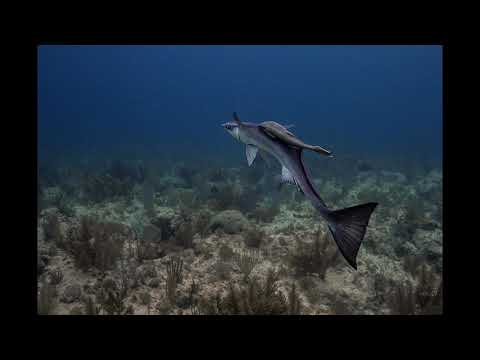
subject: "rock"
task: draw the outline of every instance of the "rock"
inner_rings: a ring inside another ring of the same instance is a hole
[[[148,282],[148,286],[152,288],[158,288],[160,284],[160,279],[158,278],[153,278]]]
[[[160,230],[160,240],[163,241],[168,241],[170,237],[174,234],[174,230],[171,223],[172,219],[172,216],[159,216],[153,221],[152,222],[156,229]]]
[[[162,247],[160,246],[156,248],[156,258],[160,258],[165,256],[166,254],[165,249]]]
[[[195,254],[195,253],[194,249],[187,249],[183,251],[184,259],[184,260],[189,263],[193,262]]]
[[[142,258],[145,260],[153,260],[157,258],[162,253],[158,251],[158,247],[154,244],[150,242],[143,242],[143,240],[140,244],[140,249]]]
[[[343,189],[340,184],[339,184],[332,180],[327,180],[323,185],[321,189],[322,189],[322,194],[325,194],[322,196],[328,196],[332,198],[337,198],[341,196],[343,192]]]
[[[75,284],[67,286],[61,298],[61,301],[65,303],[71,303],[77,301],[81,298],[82,292],[81,288],[78,284]]]
[[[73,307],[70,311],[70,315],[84,315],[82,307],[78,306]]]
[[[181,295],[176,298],[176,304],[179,308],[184,309],[188,309],[190,306],[190,297],[186,295]]]
[[[436,188],[441,188],[442,186],[443,176],[441,172],[437,170],[432,170],[429,174],[418,182],[417,187],[419,192],[422,193],[426,193]]]
[[[145,265],[142,270],[143,272],[144,279],[157,277],[157,273],[156,269],[154,265]]]
[[[49,254],[50,251],[49,250],[48,244],[44,242],[39,242],[38,246],[38,250],[37,253],[42,257],[47,257],[51,256]]]
[[[83,291],[84,293],[89,295],[93,295],[95,294],[95,290],[94,285],[93,283],[85,283],[83,287]]]
[[[249,226],[249,222],[241,212],[237,210],[226,210],[219,213],[213,217],[208,227],[213,231],[220,228],[228,234],[233,234],[240,233]]]
[[[43,257],[38,254],[37,255],[37,269],[38,275],[42,275],[45,270],[47,264],[46,263]]]
[[[129,289],[133,289],[137,288],[139,284],[138,283],[137,279],[135,278],[129,278],[127,284]]]
[[[434,231],[427,231],[420,229],[415,231],[412,241],[419,250],[421,254],[425,255],[429,259],[435,261],[441,260],[443,254],[442,241],[442,231],[438,229]]]
[[[164,176],[157,181],[156,186],[157,190],[161,191],[164,190],[168,188],[184,188],[188,187],[184,179],[174,176]]]
[[[144,272],[141,268],[137,268],[136,270],[135,268],[135,273],[134,277],[135,281],[135,284],[145,284],[146,279],[145,278]],[[132,285],[131,287],[137,287]]]
[[[163,242],[159,244],[158,245],[156,249],[157,251],[157,257],[155,258],[162,258],[166,256],[168,254],[173,252],[177,252],[182,250],[182,248],[172,243],[168,242]]]
[[[408,256],[418,256],[419,252],[418,248],[411,242],[407,241],[399,245],[397,249],[397,255],[403,258],[403,257]]]
[[[57,249],[55,245],[56,244],[51,244],[48,248],[47,256],[48,255],[50,257],[56,256],[57,254]]]
[[[401,183],[406,183],[407,181],[407,179],[405,175],[401,173],[397,172],[387,171],[381,171],[381,174],[385,181]]]
[[[50,206],[52,206],[51,204],[55,202],[55,200],[56,200],[62,196],[62,192],[60,188],[56,186],[52,187],[45,187],[43,190],[43,197],[46,203]]]
[[[117,291],[118,287],[116,282],[115,281],[112,277],[107,277],[101,282],[101,286],[104,290],[109,291]]]
[[[162,240],[162,234],[161,229],[160,229],[156,226],[152,224],[149,224],[144,227],[143,236],[143,241],[146,242],[158,242]]]
[[[166,315],[170,313],[172,307],[170,303],[166,300],[165,299],[161,299],[155,306],[155,308],[160,315]]]
[[[146,292],[141,292],[138,297],[139,300],[142,305],[150,305],[152,300],[151,297],[150,293]]]
[[[60,268],[55,268],[57,269],[52,269],[48,272],[50,285],[51,284],[56,286],[60,284],[63,279],[63,273]]]

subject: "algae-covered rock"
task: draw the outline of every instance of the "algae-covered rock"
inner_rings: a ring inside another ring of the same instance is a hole
[[[397,172],[387,171],[381,171],[381,175],[382,175],[384,181],[400,183],[404,183],[407,182],[407,179],[405,175],[401,173]]]
[[[442,257],[443,252],[442,243],[442,231],[438,229],[434,231],[427,231],[420,229],[416,230],[412,240],[415,245],[420,251],[423,254],[429,259],[435,261],[439,261]]]
[[[407,241],[400,244],[397,249],[397,252],[400,257],[411,256],[417,256],[419,255],[419,251],[417,247],[411,242]]]
[[[174,234],[174,228],[172,222],[172,218],[173,220],[175,213],[172,211],[167,214],[164,210],[165,215],[158,216],[155,220],[151,222],[159,229],[161,233],[159,237],[161,241],[168,241],[170,237]]]
[[[428,175],[419,181],[417,185],[419,192],[423,193],[432,190],[433,188],[440,187],[442,186],[443,178],[442,172],[438,170],[432,170]]]
[[[83,310],[81,306],[76,306],[71,309],[69,314],[72,315],[84,315]]]
[[[148,282],[148,286],[152,288],[158,288],[160,285],[160,279],[156,277],[157,278],[150,279]]]
[[[332,201],[334,201],[338,199],[342,196],[344,190],[340,184],[333,180],[329,180],[324,182],[321,188],[322,195],[327,198],[332,199]]]
[[[144,227],[143,236],[143,241],[150,243],[151,242],[157,242],[162,240],[162,231],[156,226],[152,224],[149,224]]]
[[[45,270],[47,263],[44,258],[39,254],[37,254],[37,269],[38,275],[42,275]]]
[[[209,228],[213,231],[219,228],[223,230],[226,234],[232,234],[239,233],[248,228],[249,222],[241,212],[237,210],[226,210],[219,213],[213,217],[210,223]]]
[[[75,284],[67,286],[62,296],[61,301],[65,303],[71,303],[76,301],[80,299],[82,292],[81,288],[78,284]]]
[[[164,176],[157,181],[156,186],[160,192],[167,188],[182,188],[187,187],[185,180],[179,177],[173,176]]]

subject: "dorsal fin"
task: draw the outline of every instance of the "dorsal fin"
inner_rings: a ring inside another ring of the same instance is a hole
[[[241,125],[242,124],[236,112],[233,112],[233,118],[235,122],[239,125]]]
[[[272,121],[267,121],[259,124],[259,127],[265,131],[268,135],[274,138],[278,138],[279,137],[283,139],[286,136],[290,136],[294,138],[295,138],[295,135],[286,128],[289,127],[293,127],[293,125],[287,125],[287,127],[284,126],[276,122]]]

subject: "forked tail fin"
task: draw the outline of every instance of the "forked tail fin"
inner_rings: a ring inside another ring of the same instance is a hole
[[[340,251],[350,265],[355,269],[357,269],[356,257],[365,234],[371,214],[379,203],[371,202],[334,211],[333,210],[330,214],[329,228]]]

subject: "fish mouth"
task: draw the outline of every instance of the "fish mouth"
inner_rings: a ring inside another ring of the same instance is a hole
[[[234,127],[234,125],[230,123],[225,123],[221,125],[221,126],[227,130],[232,130]]]

